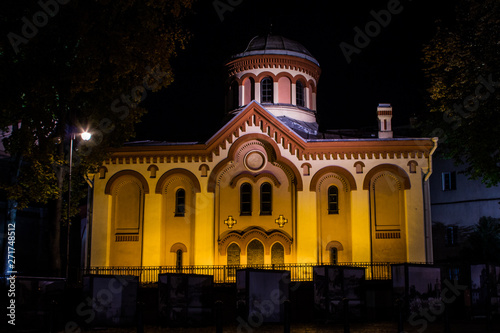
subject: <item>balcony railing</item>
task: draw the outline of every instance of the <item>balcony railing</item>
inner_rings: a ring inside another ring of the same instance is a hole
[[[141,284],[149,284],[158,282],[158,274],[167,273],[201,274],[206,275],[213,275],[215,283],[236,283],[236,270],[247,268],[278,270],[290,270],[292,282],[313,281],[313,267],[320,264],[307,263],[309,264],[284,264],[262,265],[239,265],[235,266],[219,265],[198,265],[175,267],[177,266],[143,266],[115,267],[92,267],[84,271],[85,274],[112,275],[133,275],[138,276]],[[393,262],[343,262],[336,265],[341,266],[360,267],[365,268],[365,278],[368,280],[391,280],[391,265],[399,263]],[[331,265],[329,262],[321,265]]]

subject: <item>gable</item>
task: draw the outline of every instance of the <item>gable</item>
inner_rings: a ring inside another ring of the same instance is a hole
[[[292,155],[299,154],[305,150],[307,142],[290,128],[285,125],[256,101],[252,101],[249,105],[244,108],[241,112],[234,117],[213,136],[206,143],[207,147],[215,147],[214,153],[218,155],[219,147],[226,148],[226,143],[232,143],[233,137],[238,137],[245,132],[248,126],[257,126],[261,128],[262,133],[266,134],[274,140],[278,144],[289,150]]]
[[[280,146],[300,161],[305,160],[320,160],[390,158],[417,158],[428,157],[434,146],[432,140],[427,138],[417,139],[412,138],[392,139],[322,139],[306,140],[287,126],[256,101],[252,102],[230,120],[205,143],[174,143],[166,144],[127,146],[112,150],[112,157],[106,163],[172,163],[195,162],[211,162],[239,138],[244,135],[248,135],[248,127],[259,127],[261,133],[275,143],[276,147]]]

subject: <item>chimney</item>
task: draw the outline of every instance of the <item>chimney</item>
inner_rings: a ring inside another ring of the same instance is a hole
[[[377,106],[378,126],[379,129],[378,134],[378,138],[393,138],[393,134],[391,122],[392,116],[392,108],[391,104],[386,104],[382,103]]]

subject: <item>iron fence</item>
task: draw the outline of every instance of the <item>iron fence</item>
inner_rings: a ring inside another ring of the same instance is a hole
[[[314,264],[310,263],[304,264],[292,264],[250,265],[194,265],[177,267],[175,266],[145,266],[111,267],[91,267],[83,272],[86,274],[109,275],[133,275],[138,276],[141,284],[150,284],[158,282],[158,274],[167,273],[201,274],[206,275],[213,275],[215,283],[236,283],[236,270],[247,268],[277,270],[286,270],[290,271],[292,281],[313,281],[313,267],[320,265],[333,265],[330,263]],[[360,267],[365,268],[365,278],[368,280],[391,280],[391,265],[399,263],[393,262],[343,262],[335,264],[341,266]]]

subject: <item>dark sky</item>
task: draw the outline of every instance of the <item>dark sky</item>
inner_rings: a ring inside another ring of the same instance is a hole
[[[216,0],[225,4],[235,4],[232,9],[224,12],[222,22],[214,6],[214,0],[199,0],[195,8],[195,13],[186,23],[193,36],[186,50],[179,52],[178,57],[173,61],[175,81],[168,89],[156,94],[149,94],[144,103],[149,112],[137,128],[136,140],[189,141],[205,141],[221,127],[224,114],[224,84],[226,77],[224,65],[232,54],[243,52],[252,37],[269,33],[272,23],[272,33],[297,41],[304,45],[320,63],[322,73],[319,81],[317,101],[320,129],[337,129],[376,126],[376,108],[379,103],[392,103],[394,113],[393,126],[407,126],[410,115],[425,112],[425,81],[421,69],[422,45],[434,35],[436,19],[449,16],[453,9],[451,5],[454,1],[406,0],[399,1],[399,13],[392,15],[389,23],[370,39],[369,44],[351,57],[351,63],[347,62],[339,45],[344,42],[354,46],[355,26],[365,32],[366,25],[375,20],[371,13],[386,10],[398,1],[334,1],[316,0],[310,1]]]

